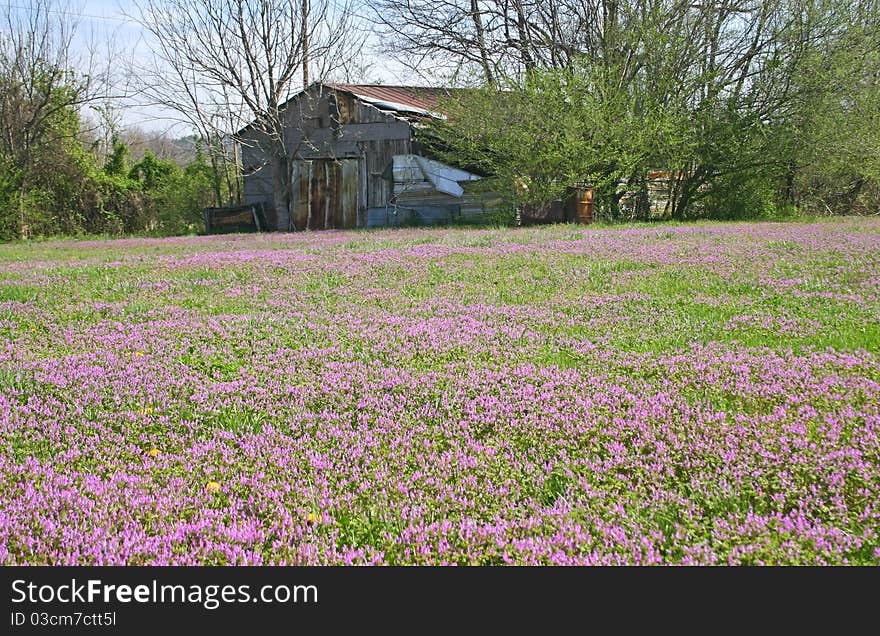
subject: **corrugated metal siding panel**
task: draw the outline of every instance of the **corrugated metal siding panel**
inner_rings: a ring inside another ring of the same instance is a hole
[[[460,212],[462,217],[471,216],[476,216],[488,213],[499,212],[505,208],[505,204],[503,198],[494,193],[488,192],[466,193],[461,202]]]
[[[339,84],[334,83],[327,86],[368,98],[410,106],[417,109],[430,110],[436,110],[444,98],[455,92],[455,89],[431,87],[394,86],[384,85],[361,85]]]
[[[504,205],[503,200],[497,195],[490,192],[466,188],[462,197],[455,197],[435,190],[430,185],[417,182],[405,184],[396,183],[394,196],[391,203],[385,207],[368,209],[368,227],[375,227],[386,225],[394,226],[407,224],[418,225],[427,225],[452,222],[500,211]]]
[[[393,207],[373,208],[367,209],[367,227],[392,227],[404,225],[425,225],[448,224],[455,220],[459,214],[456,207],[438,206],[420,206],[418,207]]]
[[[454,197],[431,188],[427,189],[409,190],[397,193],[394,198],[397,204],[414,206],[425,205],[451,205],[458,206],[463,202],[461,198]]]

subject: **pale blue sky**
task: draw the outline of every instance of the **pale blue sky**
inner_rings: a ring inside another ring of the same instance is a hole
[[[75,44],[84,53],[96,47],[102,60],[107,60],[108,41],[112,43],[111,48],[114,52],[111,62],[124,66],[126,60],[130,58],[137,64],[139,59],[146,63],[150,54],[146,37],[139,25],[125,16],[137,13],[136,3],[130,0],[56,0],[54,11],[62,15],[67,14],[78,23]],[[151,130],[165,130],[174,124],[163,118],[164,113],[156,108],[139,105],[130,105],[124,109],[123,125],[134,125]],[[386,59],[372,57],[373,67],[370,80],[386,83],[407,83],[407,77],[404,71]],[[26,0],[0,0],[0,4],[16,7],[26,7]],[[185,134],[183,130],[172,130],[172,134]]]

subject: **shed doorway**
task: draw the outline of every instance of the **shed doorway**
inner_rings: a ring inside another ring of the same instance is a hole
[[[291,218],[296,229],[310,229],[315,230],[356,228],[358,224],[358,195],[359,159],[313,159],[295,161],[293,166],[292,185]]]

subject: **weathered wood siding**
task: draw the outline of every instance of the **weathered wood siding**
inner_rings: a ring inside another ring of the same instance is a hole
[[[312,229],[355,228],[358,224],[359,159],[345,159],[339,160],[320,159],[295,161],[293,172],[293,194],[291,204],[291,215],[295,227]]]
[[[273,180],[271,166],[265,163],[266,159],[262,150],[253,146],[242,145],[242,164],[245,170],[245,175],[243,181],[243,197],[245,205],[264,204],[267,223],[270,229],[277,229],[277,221],[274,209],[270,204],[273,198]]]
[[[285,111],[287,126],[285,143],[288,155],[293,158],[290,200],[291,221],[297,230],[318,222],[315,216],[330,219],[322,227],[362,227],[367,225],[367,209],[388,206],[392,185],[381,176],[395,154],[408,154],[412,148],[412,129],[410,123],[385,112],[346,93],[317,85],[290,101]],[[240,134],[243,140],[242,158],[245,169],[244,186],[245,203],[266,203],[272,200],[274,183],[269,165],[268,144],[249,129]],[[343,208],[337,211],[332,209],[322,216],[318,207],[325,204],[313,201],[315,195],[333,207],[340,204]],[[267,222],[275,229],[279,229],[275,215],[267,213]]]

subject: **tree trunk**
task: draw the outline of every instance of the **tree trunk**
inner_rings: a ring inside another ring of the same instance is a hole
[[[482,21],[482,17],[479,6],[478,0],[471,0],[471,16],[474,24],[481,60],[486,82],[489,84],[493,84],[493,75],[489,61],[485,41],[484,27]]]
[[[227,161],[226,166],[225,170],[228,187],[230,201],[231,205],[238,205],[243,202],[242,193],[242,180],[241,149],[239,143],[234,143],[233,148],[233,165],[231,170]]]
[[[529,73],[535,68],[535,63],[530,50],[530,37],[528,31],[528,24],[522,4],[522,0],[514,0],[514,8],[516,12],[517,22],[517,31],[519,47],[519,51],[522,63],[526,72]]]
[[[216,149],[210,150],[210,160],[212,172],[212,188],[216,207],[222,207],[223,203],[221,188],[221,182],[220,167],[218,164],[218,158]]]
[[[794,206],[796,205],[795,194],[795,184],[797,165],[793,162],[789,162],[785,174],[785,184],[783,196],[783,200],[785,204]]]
[[[26,223],[25,210],[25,204],[26,190],[24,184],[19,187],[18,198],[18,210],[19,238],[26,239],[29,237],[29,229]]]
[[[290,199],[290,173],[287,158],[282,156],[273,156],[272,161],[273,193],[273,205],[275,213],[275,226],[277,230],[285,232],[291,230],[289,209]]]
[[[302,69],[303,83],[303,90],[309,87],[309,34],[308,29],[309,21],[308,17],[309,13],[309,0],[302,0],[301,13],[302,11],[301,38]]]

